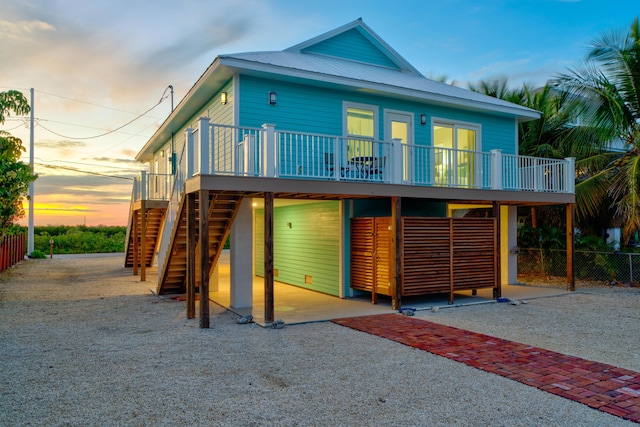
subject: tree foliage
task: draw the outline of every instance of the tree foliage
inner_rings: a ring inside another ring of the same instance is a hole
[[[623,226],[623,240],[627,242],[640,231],[640,30],[637,17],[628,31],[609,31],[593,40],[590,51],[584,63],[559,76],[553,83],[559,89],[566,92],[575,100],[587,100],[587,107],[582,113],[584,120],[597,130],[600,139],[609,143],[616,142],[624,144],[624,149],[615,151],[604,145],[576,163],[578,174],[576,189],[579,217],[586,218],[611,213],[614,219]]]
[[[30,166],[19,160],[25,150],[20,139],[5,131],[0,131],[0,237],[5,235],[9,230],[12,224],[24,215],[23,202],[27,195],[29,184],[37,178],[33,173]],[[6,118],[12,114],[21,115],[27,114],[30,110],[27,100],[21,92],[13,90],[0,93],[0,124],[4,123]]]
[[[50,252],[50,241],[53,240],[53,254],[109,253],[123,252],[124,248],[126,232],[126,227],[122,226],[96,226],[92,227],[84,226],[67,226],[58,225],[54,226],[39,226],[34,228],[34,248],[47,254]]]
[[[482,81],[476,84],[470,84],[468,89],[508,101],[540,112],[540,119],[518,122],[518,151],[520,155],[561,159],[569,157],[580,159],[590,155],[594,148],[601,145],[601,139],[592,127],[577,124],[585,106],[580,99],[575,99],[549,85],[534,89],[525,84],[520,88],[511,88],[506,77],[496,80]],[[531,207],[533,226],[548,230],[556,230],[564,224],[564,212],[554,207]]]

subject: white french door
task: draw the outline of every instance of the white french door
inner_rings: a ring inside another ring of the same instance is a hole
[[[412,172],[411,167],[412,165],[410,153],[406,144],[413,145],[413,113],[400,111],[384,110],[385,141],[391,141],[395,139],[400,140],[403,145],[402,153],[403,181],[409,181],[412,176]]]

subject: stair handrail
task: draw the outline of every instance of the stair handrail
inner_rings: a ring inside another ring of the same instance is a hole
[[[158,246],[158,252],[157,256],[158,264],[158,281],[160,281],[162,273],[165,268],[165,264],[167,257],[168,248],[176,219],[177,211],[179,207],[180,199],[184,190],[184,183],[189,177],[186,176],[187,170],[185,153],[188,143],[188,138],[193,135],[194,131],[187,130],[185,140],[176,165],[175,176],[172,188],[170,194],[164,222],[163,226],[160,232],[160,242]]]
[[[136,190],[137,178],[134,177],[134,181],[132,189],[131,201],[130,202],[129,213],[126,232],[125,241],[125,257],[124,264],[126,267],[129,251],[129,247],[131,243],[130,238],[132,232],[133,224],[134,206],[136,199]]]

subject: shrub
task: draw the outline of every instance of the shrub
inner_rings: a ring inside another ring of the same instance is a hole
[[[29,258],[36,259],[43,259],[47,258],[47,255],[43,252],[37,249],[35,249],[29,256]]]

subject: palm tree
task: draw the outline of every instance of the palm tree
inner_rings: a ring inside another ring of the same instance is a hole
[[[583,103],[578,99],[574,99],[548,85],[533,90],[525,84],[519,89],[510,88],[506,77],[491,81],[482,81],[476,84],[469,84],[468,89],[524,106],[539,111],[542,116],[538,119],[519,123],[518,136],[518,146],[519,154],[529,156],[563,159],[569,157],[581,158],[590,155],[593,151],[592,147],[598,143],[598,138],[591,128],[577,125],[576,120],[583,108]],[[545,226],[549,227],[553,226],[557,227],[562,225],[564,217],[560,211],[551,207],[541,208],[544,212]],[[532,206],[531,211],[533,228],[538,228],[537,209]]]
[[[600,141],[608,142],[609,146],[600,144],[595,150],[576,162],[578,172],[576,190],[579,218],[599,216],[612,207],[614,216],[623,226],[623,239],[626,244],[640,229],[640,33],[637,17],[628,31],[608,31],[592,42],[591,49],[584,63],[561,75],[552,82],[553,86],[566,93],[574,100],[587,100],[587,107],[582,111],[581,118],[596,130]],[[625,150],[613,151],[610,144],[616,141],[622,142]]]

